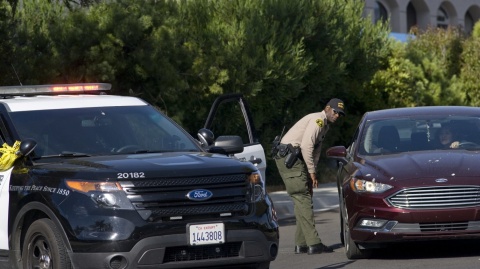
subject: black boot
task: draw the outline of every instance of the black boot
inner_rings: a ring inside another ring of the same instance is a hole
[[[296,245],[295,248],[295,254],[300,254],[307,253],[308,251],[308,246],[300,246]]]
[[[308,247],[308,254],[310,255],[315,254],[319,254],[323,252],[329,253],[333,252],[333,250],[332,248],[325,245],[321,243],[319,244],[313,245]]]

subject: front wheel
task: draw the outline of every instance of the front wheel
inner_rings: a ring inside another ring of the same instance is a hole
[[[343,224],[343,240],[345,248],[345,252],[348,259],[361,259],[368,258],[371,256],[372,252],[371,250],[365,249],[360,249],[356,243],[352,240],[350,233],[350,229],[348,226],[348,214],[346,208],[344,208],[343,215],[344,215]]]
[[[345,246],[345,240],[344,231],[345,227],[344,222],[344,215],[347,213],[343,213],[343,210],[346,210],[344,206],[343,205],[343,200],[341,194],[341,190],[342,189],[338,188],[340,209],[340,215],[339,213],[340,221],[340,231],[339,235],[340,239],[342,245]]]
[[[72,268],[70,260],[63,241],[58,230],[53,222],[49,219],[40,219],[33,222],[28,229],[26,233],[22,251],[22,263],[24,269],[55,269],[57,268],[68,269]]]

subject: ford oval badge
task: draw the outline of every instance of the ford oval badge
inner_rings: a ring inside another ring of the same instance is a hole
[[[434,182],[440,183],[444,183],[448,181],[446,178],[439,178],[434,180],[436,181]]]
[[[210,199],[213,195],[214,194],[210,191],[205,189],[198,189],[188,192],[186,195],[187,198],[193,201],[202,201]]]

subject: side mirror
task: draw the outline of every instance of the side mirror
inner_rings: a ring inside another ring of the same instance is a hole
[[[347,157],[347,151],[345,147],[343,146],[335,146],[328,149],[327,148],[326,154],[327,158],[332,159],[341,163],[346,164],[347,162],[346,155]],[[331,164],[333,163],[329,162],[329,166],[331,166]]]
[[[37,146],[37,142],[33,139],[27,138],[22,141],[20,145],[19,152],[21,156],[26,156],[32,153],[36,146]]]
[[[243,142],[241,137],[239,136],[220,136],[215,142],[213,146],[208,149],[208,152],[213,153],[218,153],[227,155],[232,154],[240,153],[243,152],[244,148]]]
[[[205,128],[202,128],[197,132],[197,136],[203,147],[207,147],[213,144],[214,142],[214,135],[212,131]]]

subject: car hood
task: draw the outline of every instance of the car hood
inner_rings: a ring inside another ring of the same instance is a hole
[[[254,165],[249,162],[243,162],[236,159],[221,155],[205,153],[177,153],[158,153],[104,156],[73,158],[67,158],[57,159],[53,162],[36,164],[35,168],[39,173],[56,172],[73,177],[84,177],[84,176],[104,178],[118,178],[120,173],[130,174],[127,176],[142,174],[145,178],[160,177],[183,177],[225,174],[248,173],[257,170]]]
[[[435,151],[430,151],[406,153],[368,157],[360,160],[359,166],[361,174],[365,177],[371,177],[380,180],[384,179],[390,181],[395,181],[420,178],[435,178],[468,177],[478,177],[480,174],[480,164],[479,166],[480,153],[476,151],[475,152],[462,150],[439,150]]]

